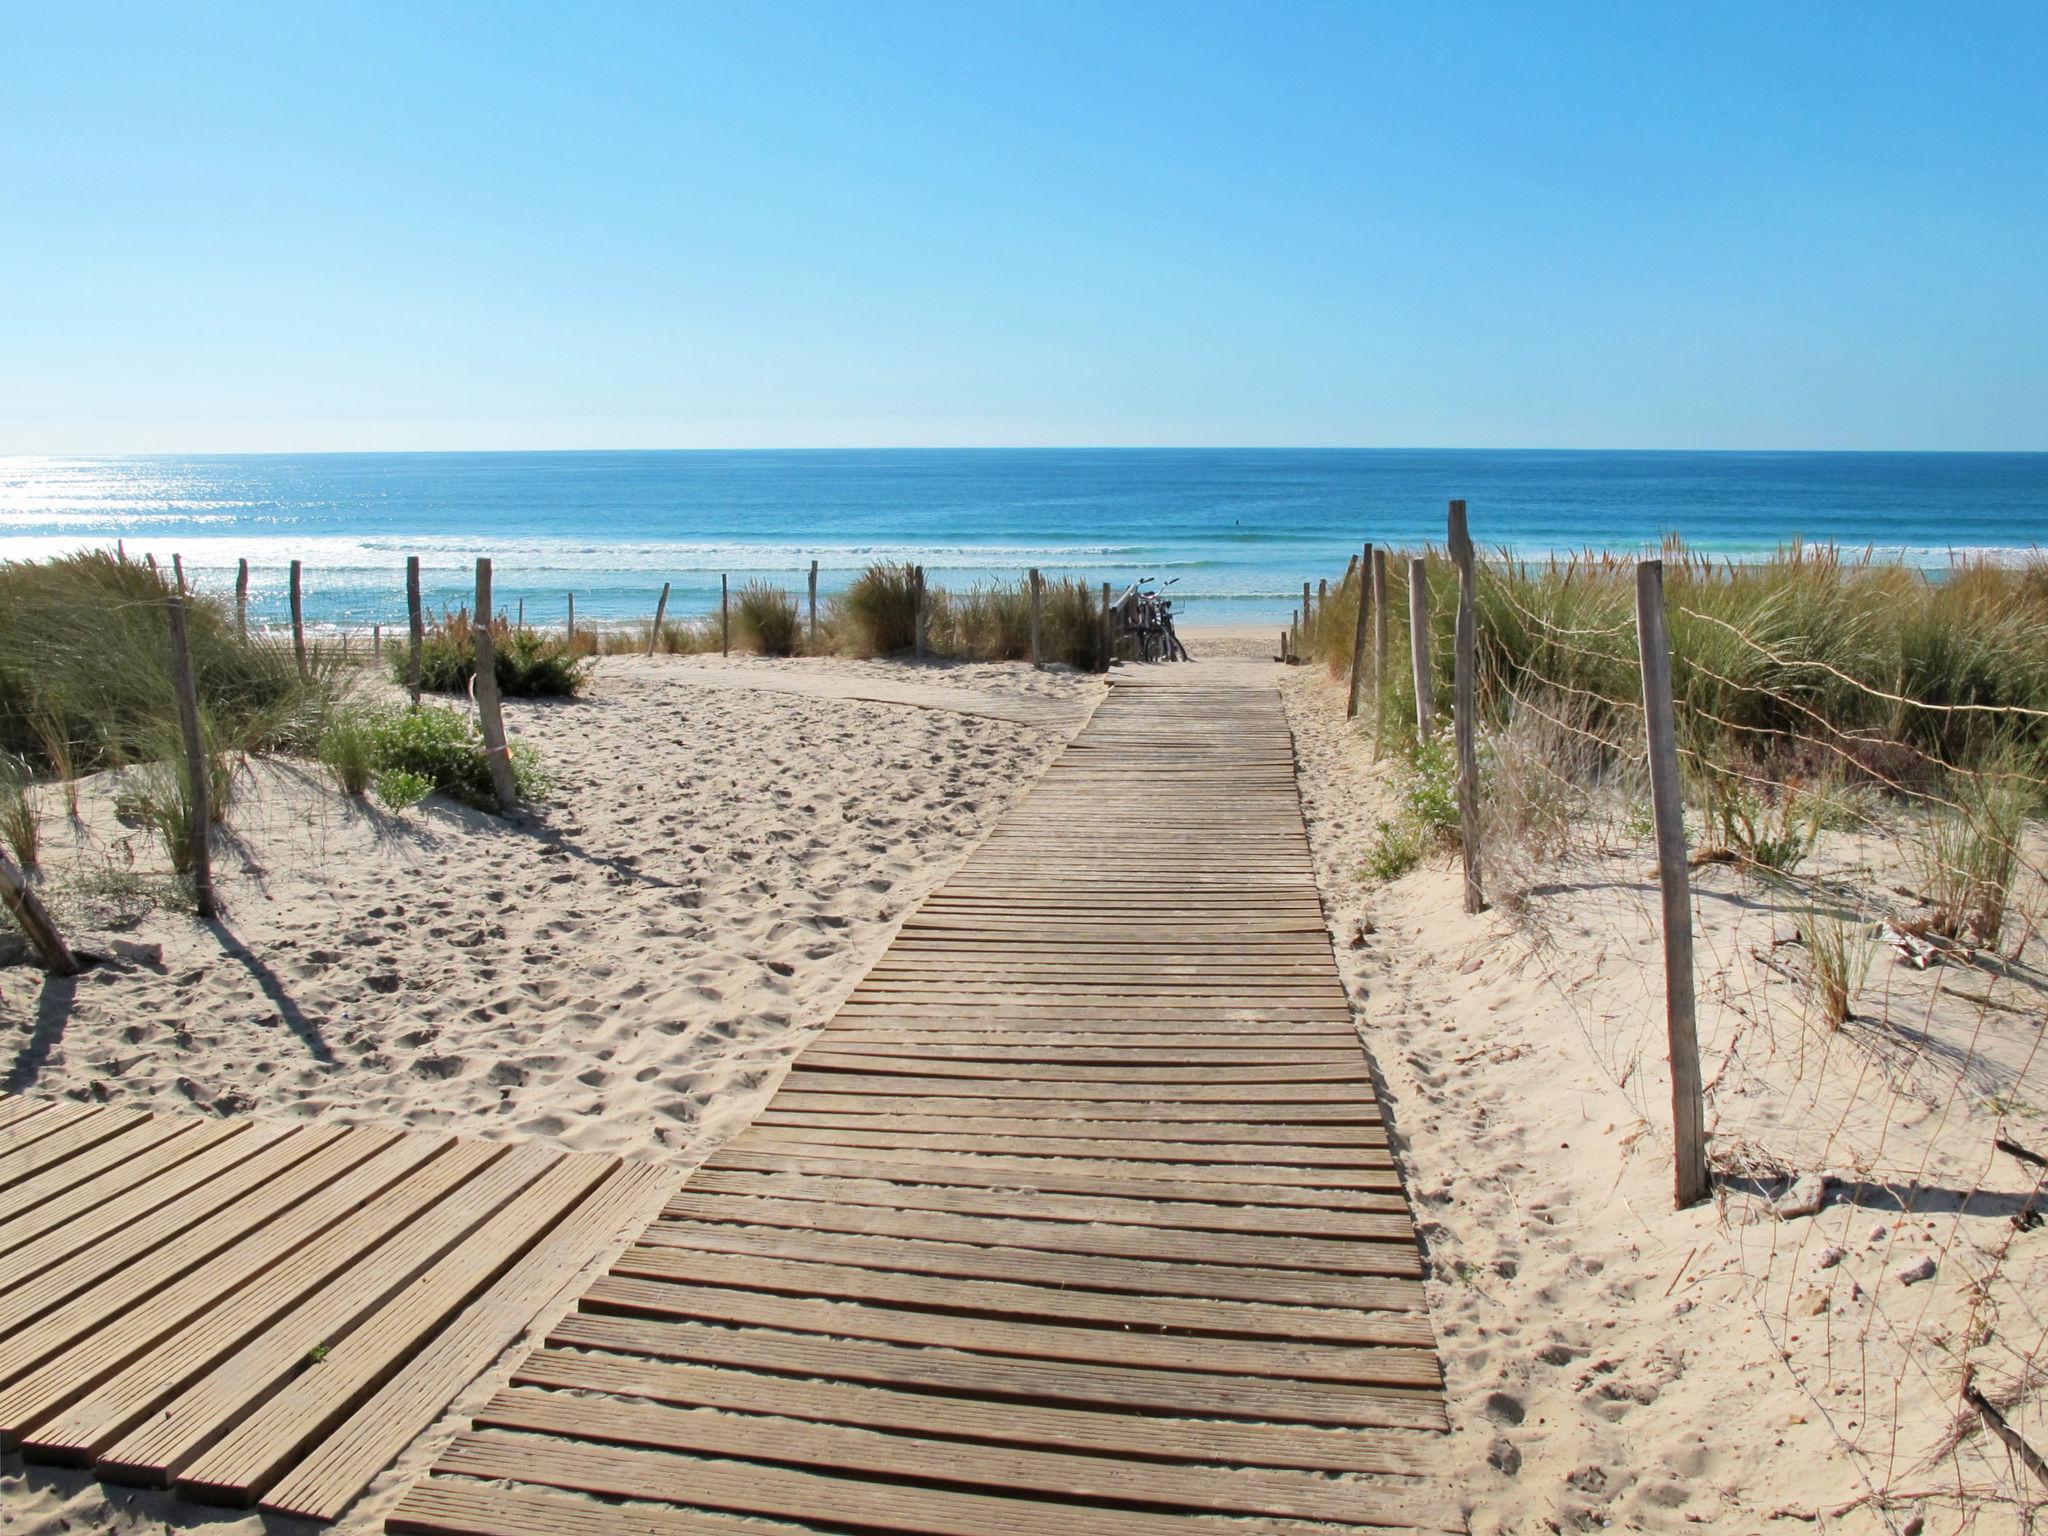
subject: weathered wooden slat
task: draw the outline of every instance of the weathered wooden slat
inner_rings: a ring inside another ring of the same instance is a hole
[[[645,1216],[652,1201],[675,1181],[672,1171],[656,1164],[624,1164],[592,1192],[491,1288],[266,1493],[261,1504],[272,1513],[326,1521],[335,1519],[385,1465],[430,1424],[445,1403],[493,1359],[594,1255],[620,1240]]]
[[[299,1375],[207,1451],[175,1473],[176,1487],[188,1498],[246,1506],[391,1378],[411,1355],[492,1284],[611,1170],[607,1158],[564,1157],[398,1296],[337,1343],[318,1366]]]

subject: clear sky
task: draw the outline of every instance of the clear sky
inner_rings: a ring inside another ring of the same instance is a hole
[[[0,7],[0,453],[259,449],[1016,444],[2048,448],[2048,4],[1698,4],[1031,3],[407,4],[103,5],[47,0]]]

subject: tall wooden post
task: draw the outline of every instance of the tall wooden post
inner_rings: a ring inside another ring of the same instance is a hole
[[[479,558],[476,563],[476,612],[483,617],[471,625],[475,646],[475,694],[483,740],[493,787],[502,814],[511,815],[517,806],[517,789],[502,719],[501,698],[495,672],[495,649],[489,616],[492,611],[492,570],[489,558]]]
[[[1039,570],[1033,567],[1028,573],[1030,616],[1030,659],[1034,669],[1042,669],[1043,663],[1041,646],[1043,585]]]
[[[1464,910],[1472,914],[1484,909],[1481,867],[1480,815],[1476,750],[1476,629],[1474,549],[1469,536],[1465,501],[1451,500],[1448,512],[1448,548],[1458,573],[1459,585],[1455,625],[1453,717],[1457,770],[1456,791],[1460,822]]]
[[[424,626],[420,563],[418,556],[408,556],[406,564],[406,587],[408,607],[409,639],[407,686],[412,705],[419,706],[422,687]]]
[[[572,658],[574,654],[575,626],[575,604],[573,591],[566,594],[567,608],[566,639],[568,651]]]
[[[729,659],[730,647],[730,622],[729,577],[726,573],[721,573],[721,631],[722,657]]]
[[[524,600],[522,595],[517,601],[517,611],[516,628],[523,633],[525,628],[524,621]]]
[[[926,626],[927,619],[925,574],[923,566],[919,564],[913,568],[912,584],[913,590],[913,637],[914,659],[921,662],[925,659],[927,641]]]
[[[289,568],[289,601],[295,659],[301,676],[305,674],[307,666],[303,621],[302,590],[302,565],[300,560],[292,559]]]
[[[185,601],[182,591],[175,591],[167,597],[173,678],[185,756],[188,819],[187,836],[197,916],[212,920],[217,914],[210,865],[210,776],[188,636]]]
[[[1112,662],[1113,636],[1110,583],[1106,581],[1101,584],[1101,631],[1100,640],[1101,648],[1100,671],[1108,673]]]
[[[1411,661],[1415,693],[1418,741],[1426,740],[1433,732],[1433,704],[1428,625],[1428,595],[1425,558],[1415,557],[1409,561],[1409,595],[1411,642]]]
[[[646,655],[650,657],[654,656],[660,644],[666,605],[670,594],[671,584],[665,581],[659,597],[650,633]]]
[[[249,567],[247,558],[238,560],[238,570],[235,591],[236,617],[239,637],[244,640],[248,637],[246,616],[249,581]]]
[[[1313,610],[1311,604],[1311,584],[1304,580],[1302,588],[1301,623],[1301,635],[1304,642],[1312,643]]]
[[[810,563],[808,586],[808,609],[810,650],[815,653],[818,647],[818,590],[819,562],[814,558]]]
[[[1668,1034],[1672,1086],[1676,1205],[1681,1208],[1705,1199],[1710,1192],[1704,1141],[1704,1111],[1693,984],[1692,920],[1681,781],[1676,742],[1670,647],[1666,623],[1662,560],[1644,560],[1637,565],[1637,617],[1651,791],[1661,891]]]
[[[1390,624],[1388,594],[1388,553],[1383,547],[1374,550],[1369,573],[1373,610],[1373,669],[1375,704],[1374,752],[1377,757],[1383,745],[1383,737],[1386,726],[1386,692],[1389,681],[1390,653]]]
[[[1355,718],[1360,709],[1365,671],[1365,655],[1369,620],[1373,605],[1369,582],[1366,577],[1372,566],[1373,544],[1368,540],[1363,547],[1362,557],[1356,557],[1354,568],[1358,574],[1357,589],[1357,609],[1347,705],[1347,720]]]

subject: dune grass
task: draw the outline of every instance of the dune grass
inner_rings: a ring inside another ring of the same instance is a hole
[[[564,697],[576,695],[588,680],[581,659],[595,651],[595,639],[580,632],[573,647],[562,634],[510,625],[502,617],[493,621],[494,671],[503,697]],[[466,608],[448,612],[424,634],[421,655],[421,688],[428,693],[466,693],[475,672],[474,620]],[[385,658],[395,681],[405,683],[409,675],[409,639],[403,636],[386,642]]]
[[[175,721],[166,604],[173,585],[166,573],[101,552],[88,552],[45,561],[0,563],[0,749],[30,764],[38,775],[69,777],[155,758],[166,723]],[[316,651],[302,677],[289,648],[238,636],[230,609],[212,598],[192,594],[187,600],[187,622],[201,707],[211,737],[228,749],[310,747],[340,687],[336,663]]]

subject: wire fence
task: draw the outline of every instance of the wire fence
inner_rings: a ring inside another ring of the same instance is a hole
[[[1683,825],[1706,1158],[1730,1275],[1811,1406],[1863,1474],[1870,1508],[1887,1518],[1915,1490],[1970,1512],[2009,1510],[2023,1530],[2048,1504],[2048,1324],[2048,1052],[2048,854],[2039,817],[2048,783],[2048,566],[2003,570],[1960,561],[1942,580],[1830,549],[1791,548],[1761,565],[1716,564],[1670,546],[1660,565]],[[1554,991],[1593,1057],[1641,1118],[1632,1154],[1686,1155],[1664,1093],[1680,1034],[1667,1034],[1655,830],[1635,561],[1596,554],[1533,564],[1502,557],[1473,562],[1470,683],[1477,748],[1475,827],[1460,828],[1450,734],[1459,669],[1457,563],[1447,552],[1370,550],[1299,621],[1296,646],[1342,677],[1359,657],[1357,727],[1375,755],[1400,763],[1406,809],[1383,839],[1470,832],[1483,895],[1556,960]],[[1396,570],[1420,559],[1422,584],[1370,580],[1376,561]]]

